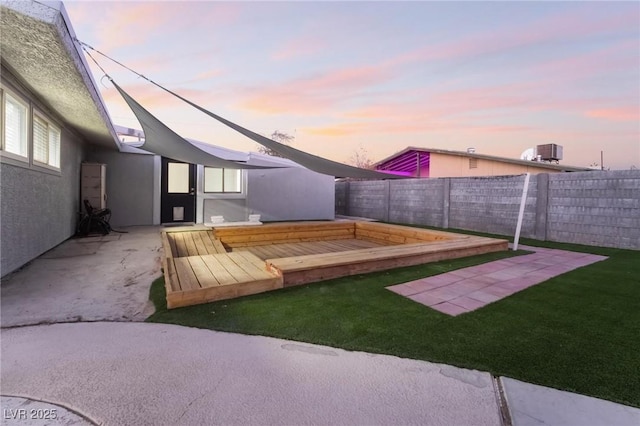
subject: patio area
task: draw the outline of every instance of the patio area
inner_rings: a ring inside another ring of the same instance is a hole
[[[160,262],[162,250],[158,226],[138,226],[123,228],[127,233],[112,233],[108,235],[83,238],[72,238],[43,254],[19,270],[3,278],[1,288],[1,323],[3,328],[17,326],[63,322],[94,321],[143,321],[155,310],[148,300],[150,283],[161,275]]]

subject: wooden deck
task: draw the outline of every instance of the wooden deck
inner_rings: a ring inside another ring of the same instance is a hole
[[[188,231],[183,229],[176,231],[169,229],[162,232],[163,246],[166,254],[163,258],[163,264],[168,308],[173,308],[238,297],[282,288],[282,278],[266,269],[265,262],[248,251],[239,251],[228,254],[220,241],[214,237],[212,231]]]
[[[341,240],[334,240],[309,242],[287,243],[263,245],[252,246],[241,248],[252,253],[258,257],[264,260],[283,257],[293,257],[320,254],[334,253],[378,247],[384,246],[384,244],[364,240],[350,239],[343,239]]]
[[[231,298],[339,277],[468,256],[490,252],[507,250],[507,240],[502,240],[369,222],[318,222],[284,223],[245,227],[230,227],[209,229],[167,228],[161,232],[165,254],[163,261],[168,309]]]
[[[265,260],[270,270],[283,277],[283,286],[287,287],[341,277],[433,262],[470,256],[497,251],[503,251],[507,249],[507,241],[478,237],[471,237],[465,240],[451,240],[430,244],[418,243],[379,247],[345,252],[272,259]]]

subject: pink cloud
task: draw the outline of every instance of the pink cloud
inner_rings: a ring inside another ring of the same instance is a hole
[[[288,42],[272,55],[272,59],[278,60],[291,59],[291,58],[311,55],[320,51],[326,46],[326,41],[310,36],[308,37],[298,38]]]
[[[263,88],[245,90],[245,99],[240,102],[240,106],[248,109],[265,113],[274,113],[291,112],[296,114],[317,112],[336,105],[343,101],[346,97],[350,97],[363,92],[369,88],[385,82],[391,78],[391,73],[384,67],[366,66],[345,68],[310,77],[300,78]]]
[[[640,122],[640,105],[635,106],[621,107],[617,108],[595,109],[586,111],[585,115],[588,117],[602,119],[610,121],[629,121]]]
[[[332,137],[343,137],[349,135],[361,134],[363,131],[363,123],[341,123],[339,124],[320,127],[310,127],[300,128],[301,132],[306,134],[319,136]]]
[[[145,108],[149,110],[152,114],[156,114],[153,110],[179,105],[187,110],[189,106],[170,94],[160,89],[145,81],[141,81],[137,83],[118,85]],[[211,93],[205,90],[199,90],[180,88],[172,88],[171,90],[195,103],[202,103],[206,108],[206,102],[211,100]],[[109,84],[107,89],[102,90],[103,97],[107,103],[123,101],[121,95],[113,86]]]
[[[478,33],[457,39],[429,45],[407,52],[389,60],[388,64],[399,65],[415,62],[461,59],[519,49],[536,44],[579,39],[588,39],[599,34],[607,33],[627,28],[635,30],[637,26],[637,16],[630,14],[619,14],[611,17],[601,18],[597,11],[592,11],[586,4],[582,9],[577,11],[574,7],[570,11],[557,14],[551,17],[544,17],[516,28],[512,26],[488,30],[483,33]]]
[[[220,31],[237,20],[245,6],[233,3],[192,2],[187,8],[182,2],[108,2],[106,3],[87,3],[82,7],[75,5],[71,7],[72,13],[87,17],[87,13],[101,18],[92,20],[92,25],[90,29],[94,34],[96,48],[114,51],[130,46],[147,44],[165,36],[169,27],[172,32],[179,32],[187,29],[192,31],[200,27],[209,29],[213,28]],[[85,35],[80,33],[78,37],[82,40]]]
[[[532,74],[545,79],[562,80],[568,80],[575,81],[577,78],[583,80],[597,75],[606,74],[620,70],[625,71],[630,69],[637,68],[640,59],[639,44],[638,40],[626,40],[596,50],[576,55],[553,60],[534,65],[531,69]]]

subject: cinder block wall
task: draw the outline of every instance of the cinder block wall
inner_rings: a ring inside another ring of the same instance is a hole
[[[367,181],[337,182],[336,187],[336,204],[339,214],[364,217],[393,222],[463,229],[513,236],[516,228],[525,175],[478,178],[411,179],[392,181]],[[640,249],[640,170],[564,173],[530,175],[521,236],[544,240],[633,249]]]
[[[443,179],[409,179],[407,180],[401,180],[389,181],[390,187],[390,203],[389,207],[390,213],[389,221],[400,223],[417,224],[441,227],[444,226],[443,221],[444,216],[443,211],[444,206],[442,201],[444,196],[445,187],[449,180]]]
[[[498,234],[511,235],[515,233],[521,200],[524,187],[525,175],[520,176],[464,178],[451,179],[449,219],[449,227]],[[536,176],[530,176],[521,232],[521,236],[534,238],[537,194]]]
[[[352,216],[365,217],[384,221],[388,221],[388,196],[389,192],[388,187],[388,181],[360,181],[356,182],[351,182],[349,189],[348,214]]]
[[[602,246],[640,249],[640,170],[606,172],[558,174],[549,175],[548,220],[546,239],[553,241],[563,241]]]

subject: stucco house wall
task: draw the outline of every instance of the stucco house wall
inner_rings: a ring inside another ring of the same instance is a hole
[[[160,160],[159,156],[143,154],[120,152],[113,150],[102,149],[98,147],[91,147],[87,155],[87,161],[106,164],[106,182],[107,206],[112,212],[110,223],[112,227],[116,227],[159,224],[159,208],[154,209],[154,204],[159,205],[160,187],[159,189]]]
[[[42,102],[19,83],[16,78],[7,69],[3,68],[1,81],[3,86],[8,88],[39,111],[58,124],[61,130],[60,171],[48,170],[34,165],[29,161],[23,162],[2,157],[0,161],[0,250],[1,256],[0,275],[3,276],[15,270],[39,255],[74,235],[80,204],[80,165],[85,157],[85,143],[81,137],[70,128],[64,126],[63,120],[45,106]]]
[[[116,150],[119,144],[104,104],[84,58],[74,40],[75,35],[62,2],[15,1],[0,3],[0,31],[1,82],[3,91],[12,95],[27,107],[25,133],[29,150],[25,158],[0,150],[0,276],[4,276],[74,235],[81,206],[80,201],[80,170],[90,145],[97,145]],[[33,115],[36,111],[47,123],[60,130],[60,167],[39,165],[33,161]],[[6,123],[1,119],[3,132]]]
[[[335,180],[333,176],[324,175],[302,168],[296,168],[261,170],[247,170],[247,204],[250,214],[261,214],[261,221],[294,220],[331,220],[335,218]]]
[[[541,173],[555,173],[560,171],[535,166],[535,163],[529,166],[514,164],[481,158],[473,159],[469,157],[441,154],[432,152],[430,155],[430,161],[428,177],[432,178],[445,177],[470,177],[491,176],[514,175],[526,173],[536,174]],[[475,162],[476,168],[470,168],[470,162]],[[427,176],[423,173],[422,176]]]

